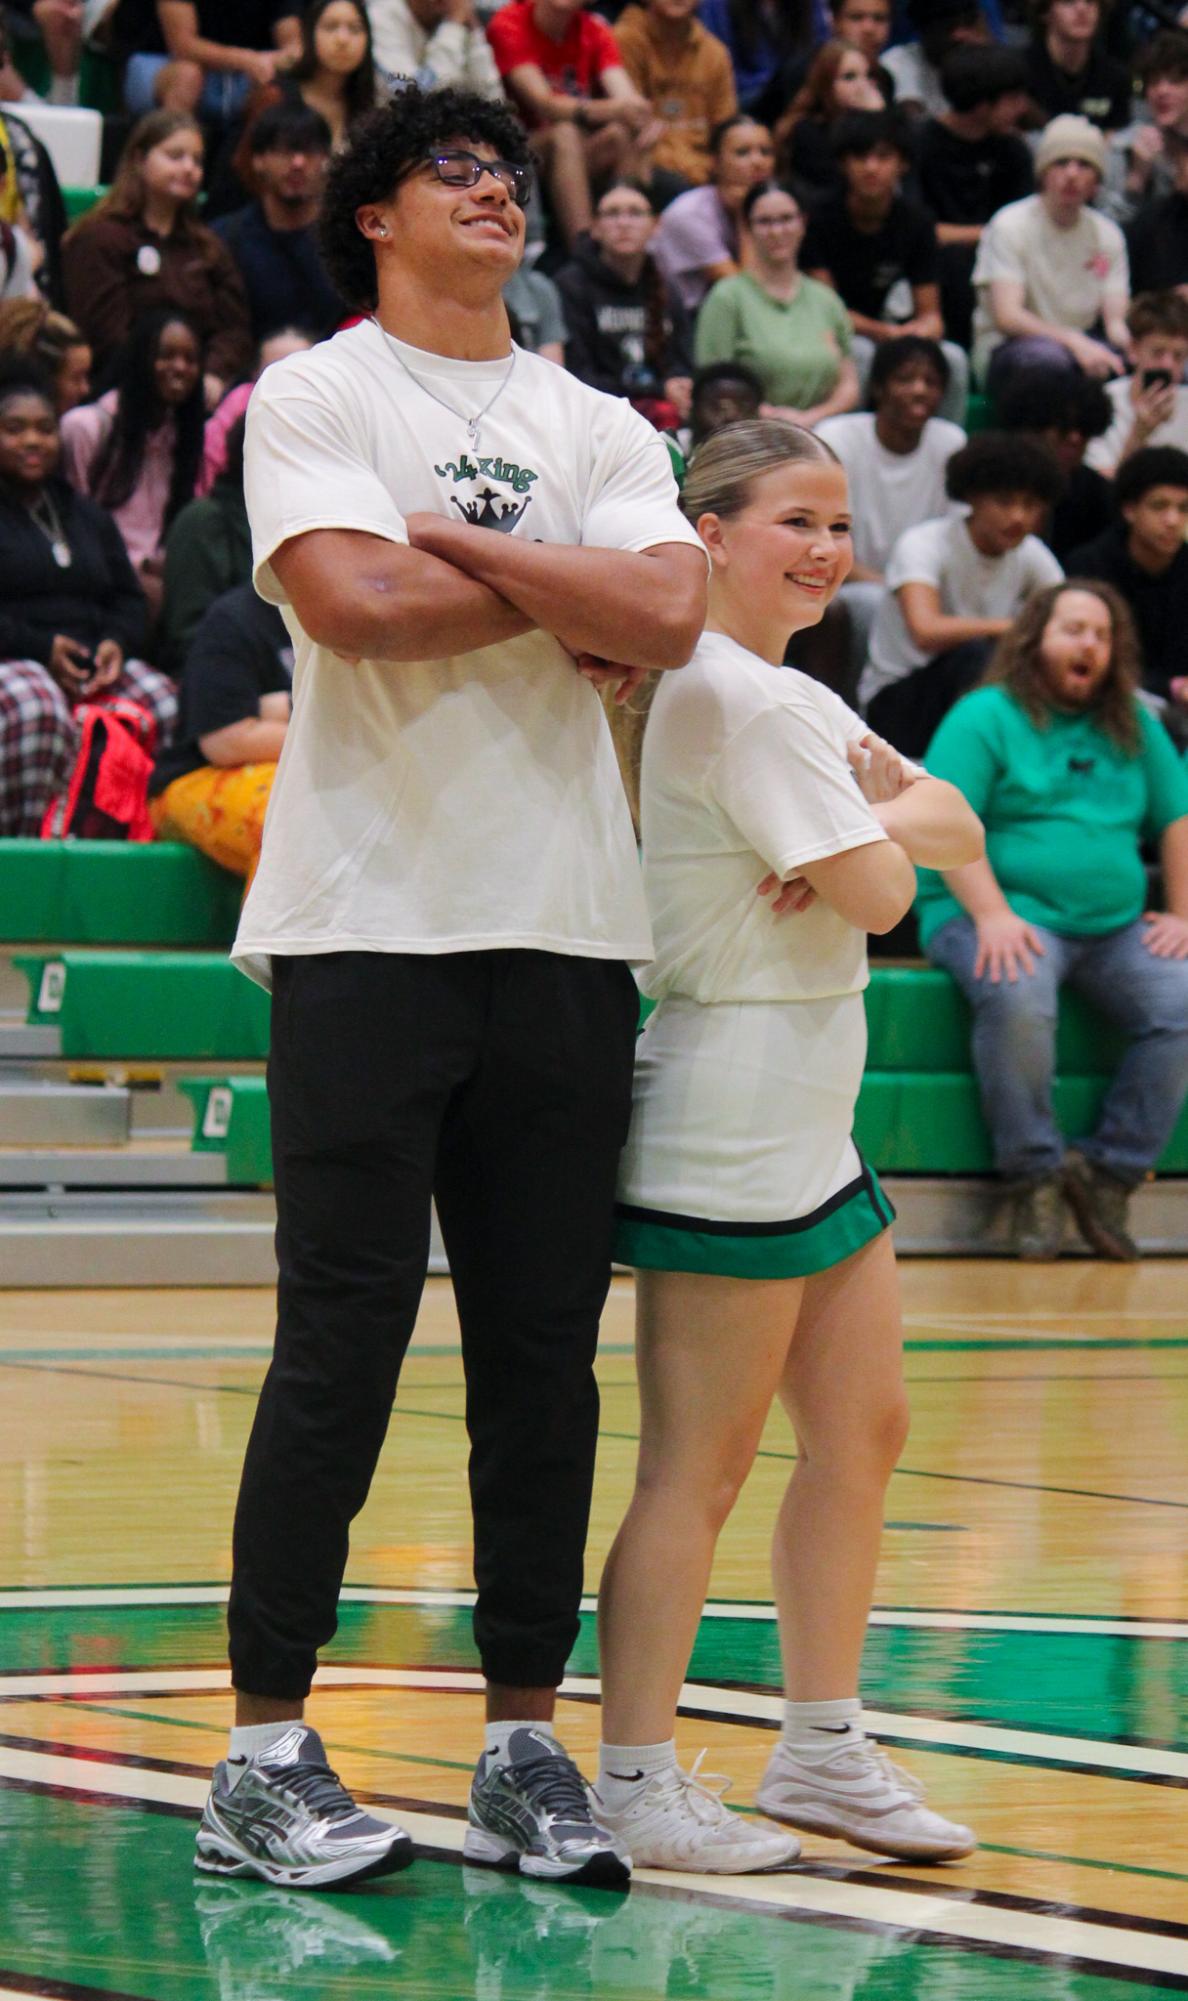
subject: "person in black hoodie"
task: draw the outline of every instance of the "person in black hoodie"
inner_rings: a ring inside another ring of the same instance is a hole
[[[0,836],[37,836],[50,801],[67,783],[79,742],[74,706],[127,695],[154,714],[159,744],[167,741],[178,716],[173,684],[137,657],[145,642],[146,604],[115,523],[103,508],[58,479],[59,434],[52,386],[22,357],[0,367]]]
[[[665,425],[688,420],[692,385],[691,328],[687,312],[646,249],[656,221],[648,193],[635,181],[619,180],[602,194],[589,235],[578,239],[572,261],[556,275],[567,326],[566,366],[577,378],[606,393],[626,396],[651,419]]]

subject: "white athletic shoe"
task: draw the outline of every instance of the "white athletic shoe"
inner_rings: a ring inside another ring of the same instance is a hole
[[[595,1788],[591,1789],[597,1818],[631,1854],[635,1864],[680,1871],[740,1874],[779,1870],[794,1863],[800,1852],[800,1843],[791,1835],[733,1813],[724,1805],[722,1795],[731,1782],[716,1775],[700,1776],[703,1751],[688,1773],[674,1766],[636,1785],[630,1804],[616,1811],[609,1809]]]
[[[905,1859],[938,1861],[961,1858],[976,1848],[976,1836],[969,1828],[948,1821],[924,1804],[922,1786],[870,1739],[862,1736],[859,1742],[838,1750],[824,1762],[808,1764],[796,1760],[781,1738],[772,1754],[757,1794],[757,1805],[766,1815],[804,1830],[842,1838],[865,1850]]]

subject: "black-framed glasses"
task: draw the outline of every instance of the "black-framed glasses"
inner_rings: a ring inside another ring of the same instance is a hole
[[[486,160],[467,150],[436,153],[426,157],[426,163],[442,182],[452,187],[472,187],[477,185],[485,174],[489,174],[498,181],[519,206],[525,206],[532,191],[533,175],[531,166],[500,160]]]

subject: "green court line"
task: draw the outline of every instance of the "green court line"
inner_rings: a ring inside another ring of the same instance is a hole
[[[1188,1337],[1148,1337],[934,1338],[905,1338],[905,1352],[1015,1352],[1188,1349]],[[226,1343],[215,1346],[152,1348],[107,1348],[61,1347],[0,1350],[0,1363],[45,1363],[79,1361],[259,1360],[271,1358],[272,1343],[242,1346]],[[413,1344],[406,1352],[410,1359],[461,1353],[448,1344]],[[600,1343],[598,1356],[629,1356],[634,1354],[634,1343]],[[627,1384],[603,1385],[605,1389],[627,1388]]]
[[[984,1841],[979,1841],[979,1848],[985,1852],[1046,1861],[1122,1874],[1188,1883],[1188,1874],[1096,1858],[1069,1856],[1028,1847],[1018,1847]]]

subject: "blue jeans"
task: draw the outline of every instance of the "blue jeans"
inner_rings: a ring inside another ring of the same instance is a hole
[[[997,1168],[1002,1175],[1032,1181],[1059,1169],[1065,1145],[1053,1118],[1052,1097],[1059,990],[1066,981],[1125,1032],[1130,1043],[1107,1092],[1095,1133],[1078,1145],[1088,1159],[1130,1187],[1138,1184],[1159,1158],[1172,1134],[1188,1091],[1188,961],[1158,959],[1145,948],[1141,921],[1101,936],[1063,936],[1035,925],[1045,949],[1032,974],[994,984],[986,974],[975,979],[976,933],[972,919],[962,915],[939,927],[926,948],[930,960],[950,973],[973,1007],[972,1056]]]
[[[211,71],[207,73],[199,108],[200,114],[223,123],[231,123],[242,109],[253,86],[250,78],[238,72]],[[155,87],[157,76],[172,59],[166,55],[137,53],[129,58],[125,71],[124,90],[126,108],[136,118],[156,108]]]

